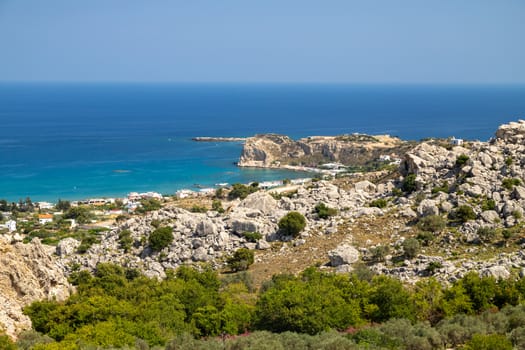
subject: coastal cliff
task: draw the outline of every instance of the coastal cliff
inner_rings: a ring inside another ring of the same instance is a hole
[[[23,314],[22,308],[37,300],[54,300],[61,301],[70,296],[70,285],[64,274],[64,268],[56,258],[46,250],[47,246],[41,245],[40,240],[37,238],[28,244],[19,243],[11,244],[2,240],[0,242],[0,251],[1,255],[0,262],[0,306],[0,329],[4,329],[7,335],[14,337],[22,330],[31,329],[31,322],[28,316]]]
[[[400,157],[407,149],[408,143],[397,138],[386,135],[380,135],[374,136],[359,134],[332,136],[313,136],[300,139],[296,141],[287,136],[274,134],[261,134],[246,139],[238,164],[241,167],[253,167],[276,168],[285,165],[297,165],[313,167],[330,162],[339,162],[345,165],[364,165],[369,162],[377,159],[382,155],[388,155],[394,157]]]

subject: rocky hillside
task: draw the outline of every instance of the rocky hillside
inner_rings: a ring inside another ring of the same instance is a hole
[[[17,243],[12,245],[4,240],[0,241],[0,292],[0,327],[9,335],[13,337],[22,330],[31,328],[31,320],[22,313],[22,308],[34,301],[47,299],[64,300],[70,295],[70,286],[64,274],[64,269],[53,255],[49,253],[45,246],[40,243],[39,239],[35,239],[29,244]]]
[[[407,150],[397,172],[355,175],[330,181],[318,181],[282,189],[277,193],[258,191],[241,200],[223,201],[224,213],[212,210],[202,213],[192,213],[173,204],[165,205],[162,209],[120,222],[115,229],[100,233],[100,241],[81,254],[76,251],[81,242],[71,238],[63,239],[55,249],[61,264],[55,263],[36,239],[32,244],[3,245],[1,281],[3,293],[0,297],[4,305],[13,305],[2,310],[3,323],[11,334],[28,324],[20,313],[21,305],[35,299],[66,296],[67,284],[60,270],[69,273],[76,268],[93,270],[99,262],[110,262],[143,270],[149,276],[163,278],[166,270],[182,265],[208,263],[217,268],[224,267],[225,257],[242,247],[256,250],[256,262],[250,269],[259,283],[275,273],[286,271],[294,273],[314,264],[341,272],[347,272],[365,265],[373,271],[394,276],[410,284],[431,275],[444,283],[453,282],[473,269],[481,274],[504,278],[525,274],[525,223],[523,218],[525,203],[525,121],[500,126],[491,142],[467,142],[461,147],[435,141],[423,142]],[[282,159],[303,159],[305,154],[314,154],[340,161],[345,152],[341,145],[345,142],[331,137],[318,142],[312,139],[308,146],[282,136],[266,135],[248,140],[243,155],[245,164],[271,166]],[[284,236],[278,229],[278,220],[291,211],[297,211],[306,217],[306,227],[299,237]],[[159,252],[152,249],[148,239],[159,228],[169,228],[175,239]],[[366,139],[352,150],[369,148],[382,154],[397,147],[398,141],[376,141]],[[319,215],[315,207],[321,203],[332,210],[329,215]],[[255,243],[249,233],[259,232],[263,237]]]
[[[264,134],[246,139],[238,165],[245,167],[278,167],[284,165],[316,166],[321,163],[332,162],[338,162],[348,165],[363,165],[371,161],[378,159],[380,155],[390,155],[396,157],[401,156],[408,148],[406,143],[397,138],[383,135],[374,136],[364,135],[316,136],[303,138],[296,141],[286,136],[273,134]]]

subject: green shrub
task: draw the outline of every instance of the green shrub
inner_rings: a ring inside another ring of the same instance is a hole
[[[502,187],[510,191],[511,190],[515,187],[513,186],[517,186],[521,184],[521,180],[517,178],[506,178],[502,180]]]
[[[420,245],[419,241],[415,238],[410,238],[405,240],[402,244],[405,256],[409,259],[413,258],[419,253],[420,249]]]
[[[505,163],[508,167],[509,166],[513,164],[513,157],[510,156],[505,159]]]
[[[485,242],[490,242],[494,239],[496,238],[497,233],[495,229],[494,228],[485,226],[486,227],[480,227],[477,232],[478,235],[481,240]]]
[[[476,219],[476,215],[473,209],[468,205],[462,205],[457,208],[453,214],[456,220],[457,220],[462,223],[464,223],[470,220],[472,220]]]
[[[133,243],[134,242],[132,237],[131,236],[131,231],[127,230],[122,230],[119,234],[119,236],[120,248],[124,250],[127,254],[131,248]]]
[[[254,252],[246,248],[238,248],[233,255],[227,259],[227,263],[232,271],[244,271],[248,269],[250,265],[254,264]]]
[[[492,199],[484,199],[481,204],[481,210],[485,211],[488,210],[495,210],[496,206],[496,204],[494,200]]]
[[[331,208],[327,206],[323,203],[319,203],[314,207],[314,212],[317,213],[318,217],[322,219],[326,219],[337,214],[337,210],[333,208]]]
[[[392,191],[392,195],[398,197],[402,196],[403,192],[398,188],[393,188]]]
[[[153,250],[158,251],[162,250],[170,245],[174,238],[173,233],[173,229],[170,227],[160,227],[152,232],[149,237],[148,240],[150,246]]]
[[[212,210],[216,211],[221,214],[225,212],[224,207],[223,209],[222,202],[220,200],[216,199],[212,201]]]
[[[247,241],[254,243],[261,239],[263,237],[262,234],[261,234],[257,232],[245,232],[241,234]]]
[[[416,179],[416,175],[414,174],[408,174],[404,179],[401,186],[403,191],[407,193],[411,193],[415,191],[417,188]]]
[[[440,186],[437,186],[433,188],[432,187],[431,193],[434,194],[438,193],[439,192],[449,193],[449,186],[447,182],[442,182],[444,183]]]
[[[435,238],[433,233],[431,232],[426,231],[422,231],[417,234],[416,239],[420,241],[424,246],[428,246]]]
[[[146,199],[142,199],[140,202],[141,205],[137,208],[137,212],[142,213],[158,210],[162,207],[161,202],[153,198],[148,198]]]
[[[437,261],[433,261],[429,263],[426,269],[427,272],[432,275],[436,270],[441,268],[443,267],[442,263],[441,263]]]
[[[456,163],[455,161],[456,166],[461,167],[466,164],[469,159],[468,155],[462,154],[456,158]]]
[[[369,207],[385,208],[387,205],[388,204],[386,200],[382,198],[374,200],[369,203]]]
[[[371,261],[380,262],[384,261],[390,250],[389,246],[385,245],[379,245],[369,249]]]
[[[232,185],[232,188],[227,197],[231,200],[238,198],[243,199],[247,197],[248,195],[257,191],[258,191],[258,183],[255,183],[255,182],[250,185],[249,186],[238,183]]]
[[[504,335],[498,334],[476,334],[460,349],[465,350],[512,350],[513,346],[510,340],[507,339]]]
[[[194,213],[205,213],[207,212],[207,208],[203,206],[197,205],[193,205],[190,209],[191,212]]]
[[[437,232],[439,232],[443,230],[446,226],[446,220],[442,217],[438,215],[431,215],[420,218],[417,224],[418,228],[424,231]]]
[[[306,224],[306,220],[304,216],[298,212],[294,211],[288,213],[279,220],[278,225],[279,229],[286,235],[291,235],[289,236],[297,237],[301,231],[305,228]]]

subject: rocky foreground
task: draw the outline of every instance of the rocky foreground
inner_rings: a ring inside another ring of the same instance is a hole
[[[0,312],[0,321],[11,335],[28,325],[28,320],[21,313],[22,306],[36,299],[55,297],[59,299],[67,297],[69,288],[64,276],[70,273],[73,266],[91,270],[100,262],[110,262],[143,270],[148,276],[162,278],[166,270],[185,264],[207,263],[217,268],[224,266],[225,257],[241,247],[257,250],[255,270],[258,264],[270,264],[276,261],[294,263],[302,246],[308,247],[308,255],[326,267],[342,272],[351,271],[357,263],[366,264],[375,272],[396,276],[409,284],[430,275],[445,283],[451,283],[471,270],[498,278],[506,278],[525,274],[525,253],[522,249],[524,234],[522,226],[525,203],[525,121],[500,126],[491,142],[469,142],[462,146],[453,146],[430,140],[413,147],[404,154],[398,173],[364,174],[362,178],[348,178],[315,182],[290,188],[279,195],[263,191],[253,193],[244,199],[224,202],[225,213],[211,210],[205,213],[191,213],[174,205],[120,222],[115,229],[102,233],[100,243],[92,245],[83,255],[76,252],[80,242],[70,238],[61,241],[51,256],[37,240],[30,244],[2,245],[1,288],[0,302],[8,306]],[[421,234],[419,223],[426,217],[439,218],[447,224],[431,232],[430,243],[412,256],[403,250],[403,242]],[[289,211],[297,211],[305,216],[308,225],[298,238],[286,237],[279,232],[277,222]],[[168,226],[173,230],[174,241],[161,251],[154,251],[148,245],[148,237],[158,226]],[[249,156],[264,164],[272,164],[288,140],[277,136],[272,142],[282,145],[271,154]],[[322,220],[314,208],[320,203],[337,210],[336,214]],[[133,242],[130,249],[123,249],[119,236],[125,230],[129,230]],[[329,250],[308,246],[313,241],[330,240],[334,243]],[[264,237],[253,244],[243,234],[257,231]],[[458,208],[470,207],[469,217],[459,217]],[[502,232],[509,233],[504,240],[493,236]],[[380,247],[388,247],[385,254],[377,256]],[[274,271],[286,270],[286,266],[273,266]],[[241,162],[248,161],[244,151]],[[291,145],[287,154],[295,154]]]

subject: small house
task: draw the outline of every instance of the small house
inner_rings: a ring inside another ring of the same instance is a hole
[[[461,146],[463,143],[464,142],[463,139],[458,139],[454,137],[452,137],[450,141],[451,144],[455,146]]]
[[[42,225],[46,225],[44,224],[49,223],[53,221],[53,215],[51,214],[39,214],[38,217],[39,223]]]

